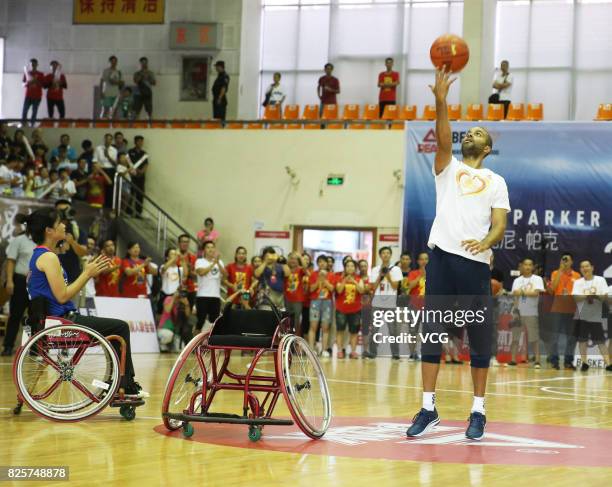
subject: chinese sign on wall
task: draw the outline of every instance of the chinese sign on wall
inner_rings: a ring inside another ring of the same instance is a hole
[[[214,23],[172,22],[170,25],[170,49],[189,50],[217,50],[221,49],[221,25]]]
[[[164,23],[165,0],[73,0],[73,24],[159,24]]]

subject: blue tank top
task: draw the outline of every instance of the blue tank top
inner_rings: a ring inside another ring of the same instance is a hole
[[[76,310],[75,306],[70,300],[63,304],[59,303],[53,294],[45,273],[41,271],[36,267],[36,263],[39,257],[45,253],[50,251],[47,247],[37,246],[34,250],[29,265],[29,274],[27,280],[27,287],[30,299],[42,296],[46,298],[48,305],[48,314],[51,316],[63,316],[68,312]],[[68,282],[65,270],[62,267],[62,272],[66,285]]]

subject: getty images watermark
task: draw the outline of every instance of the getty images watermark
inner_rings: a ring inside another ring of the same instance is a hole
[[[394,356],[414,353],[417,344],[424,352],[430,349],[435,355],[442,345],[467,339],[476,353],[487,353],[490,347],[493,330],[492,323],[494,304],[490,296],[404,296],[397,298],[393,296],[375,296],[372,302],[362,307],[362,317],[368,336],[368,346],[371,352],[384,354],[388,350]]]

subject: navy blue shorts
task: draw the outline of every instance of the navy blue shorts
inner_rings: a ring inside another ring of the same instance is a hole
[[[437,247],[431,252],[429,262],[426,269],[426,310],[431,313],[430,318],[423,323],[423,333],[431,332],[435,333],[446,332],[452,337],[461,338],[465,328],[469,341],[472,367],[488,368],[491,353],[492,335],[492,316],[491,277],[489,265],[447,252]],[[422,348],[423,362],[439,363],[442,348],[442,344],[425,340]],[[443,312],[435,316],[433,311]],[[446,319],[449,315],[453,317],[450,321]],[[444,316],[444,320],[439,320],[439,316]]]

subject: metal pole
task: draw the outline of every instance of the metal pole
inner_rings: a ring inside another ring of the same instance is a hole
[[[156,247],[159,251],[160,238],[161,232],[161,221],[162,215],[161,211],[157,210],[158,212],[157,230],[156,243]]]

